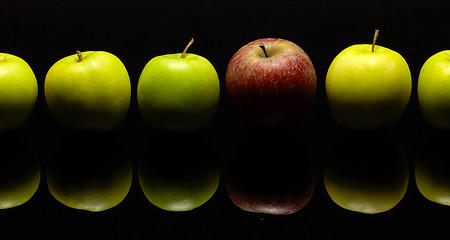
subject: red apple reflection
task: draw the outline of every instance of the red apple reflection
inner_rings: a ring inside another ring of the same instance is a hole
[[[225,180],[225,184],[228,196],[235,205],[243,210],[256,213],[277,214],[291,214],[298,211],[308,204],[313,195],[315,183],[315,175],[304,148],[297,135],[292,133],[280,132],[252,132],[245,137],[238,147],[230,164],[226,172]]]

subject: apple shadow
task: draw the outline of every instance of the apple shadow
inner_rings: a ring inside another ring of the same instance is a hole
[[[33,149],[28,141],[18,132],[0,133],[0,209],[7,209],[19,206],[29,201],[36,192],[40,183],[41,174],[40,163],[37,154]]]
[[[407,163],[405,158],[399,147],[386,133],[382,132],[346,132],[339,136],[330,152],[325,160],[324,173],[324,182],[326,190],[331,199],[339,206],[348,210],[370,214],[378,213],[388,211],[398,204],[406,192],[409,180],[409,173]]]
[[[306,149],[300,140],[298,135],[291,131],[287,131],[271,129],[259,130],[252,130],[244,137],[235,150],[232,158],[225,172],[225,185],[228,197],[236,206],[245,211],[258,213],[283,215],[295,213],[306,206],[312,197],[315,186],[315,174]]]
[[[79,133],[71,132],[60,143],[56,150],[53,157],[49,160],[47,168],[47,181],[48,189],[55,199],[68,207],[95,212],[103,211],[111,208],[122,202],[127,195],[130,189],[132,181],[132,165],[128,151],[123,143],[118,136],[112,133]]]
[[[191,133],[187,134],[167,134],[157,133],[147,144],[143,154],[139,160],[138,165],[138,176],[141,189],[148,201],[158,208],[168,211],[180,212],[181,211],[190,211],[199,207],[206,203],[215,193],[219,185],[220,179],[220,172],[218,158],[212,146],[205,137],[200,134]]]
[[[414,169],[416,184],[418,189],[423,196],[430,201],[444,205],[450,206],[450,132],[435,130],[423,139],[418,147],[414,166],[415,170]]]

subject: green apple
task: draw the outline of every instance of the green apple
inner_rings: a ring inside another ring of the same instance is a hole
[[[62,141],[53,157],[47,164],[47,183],[49,191],[54,198],[66,206],[77,209],[95,212],[103,211],[116,206],[122,202],[127,195],[130,189],[132,181],[132,164],[127,150],[123,144],[117,136],[112,134],[104,134],[78,133],[76,134],[71,134]]]
[[[30,200],[37,190],[40,182],[40,164],[37,155],[33,150],[31,146],[24,138],[24,137],[15,133],[0,135],[0,205],[0,209],[6,209],[18,206],[23,204]]]
[[[212,64],[205,58],[196,54],[186,53],[188,47],[193,43],[192,39],[182,54],[168,54],[155,57],[148,62],[144,68],[140,76],[137,88],[137,98],[139,109],[144,120],[153,128],[161,131],[178,132],[189,132],[201,130],[207,126],[212,120],[216,112],[219,99],[220,91],[219,79],[216,71]]]
[[[337,122],[342,126],[349,129],[358,130],[370,130],[387,128],[395,124],[408,104],[411,93],[412,82],[410,70],[406,61],[399,53],[387,48],[375,45],[376,38],[379,32],[377,31],[372,45],[368,44],[359,44],[348,47],[338,54],[331,63],[326,76],[326,92],[329,105],[332,113]]]
[[[22,58],[6,53],[0,53],[0,131],[10,131],[18,129],[24,125],[33,111],[37,97],[38,91],[38,87],[36,78],[31,68]]]
[[[418,189],[423,196],[430,201],[444,205],[450,206],[450,148],[449,133],[444,131],[437,131],[426,137],[421,143],[418,148],[414,169],[416,184]]]
[[[369,214],[385,212],[391,209],[399,203],[404,196],[408,187],[409,177],[409,172],[406,159],[397,145],[390,140],[383,134],[362,134],[348,133],[341,136],[337,139],[333,148],[325,162],[324,173],[324,183],[326,190],[332,201],[342,208],[353,211]]]
[[[446,50],[437,53],[430,57],[424,64],[421,69],[418,80],[418,97],[420,109],[425,120],[431,125],[438,129],[446,130],[450,130],[450,50]]]
[[[56,62],[49,70],[45,79],[45,96],[49,111],[56,120],[62,125],[70,129],[78,131],[110,131],[119,126],[127,114],[129,107],[131,95],[131,88],[129,75],[123,63],[114,55],[110,53],[102,51],[93,51],[81,52],[77,51],[77,54],[66,57]]]
[[[189,211],[199,207],[206,203],[214,194],[219,186],[220,176],[220,172],[219,165],[211,145],[200,136],[190,135],[185,136],[169,135],[160,135],[151,142],[139,162],[138,168],[139,182],[142,190],[150,203],[159,208],[168,211]]]

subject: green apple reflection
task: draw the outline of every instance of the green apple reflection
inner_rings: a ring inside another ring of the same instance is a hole
[[[0,209],[7,209],[21,205],[30,200],[38,188],[40,181],[40,165],[37,156],[28,143],[23,137],[17,133],[1,134],[0,137]]]
[[[151,141],[146,150],[138,165],[138,172],[140,185],[143,192],[149,201],[154,205],[164,210],[171,211],[189,211],[202,205],[210,199],[214,194],[218,187],[220,179],[220,172],[216,156],[212,148],[201,135],[158,135]]]
[[[332,200],[338,205],[345,209],[358,212],[370,214],[378,213],[388,211],[398,204],[405,194],[408,184],[409,178],[409,174],[406,160],[403,155],[398,146],[391,141],[385,133],[346,133],[338,138],[332,150],[325,163],[324,176],[324,183],[327,191]]]
[[[58,201],[67,206],[72,208],[96,212],[112,208],[122,202],[128,193],[131,186],[132,178],[132,168],[131,161],[125,147],[115,134],[77,134],[70,135],[64,139],[53,157],[48,164],[47,175],[47,180],[49,191]]]
[[[445,205],[450,206],[450,144],[449,133],[443,132],[434,132],[433,134],[426,137],[424,142],[420,147],[416,157],[415,168],[415,177],[417,186],[422,195],[427,199],[433,202]]]

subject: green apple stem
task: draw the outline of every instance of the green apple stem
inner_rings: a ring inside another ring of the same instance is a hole
[[[183,51],[180,57],[180,58],[184,58],[185,55],[190,46],[193,44],[194,40],[194,38],[191,38],[191,39]]]
[[[374,52],[375,44],[379,34],[379,30],[377,29],[375,29],[375,32],[372,45],[372,52]]]
[[[266,49],[264,44],[262,42],[259,46],[263,51],[265,55],[266,58],[269,58],[269,55]]]
[[[80,63],[83,59],[83,57],[81,51],[77,50],[76,53],[78,57]]]

